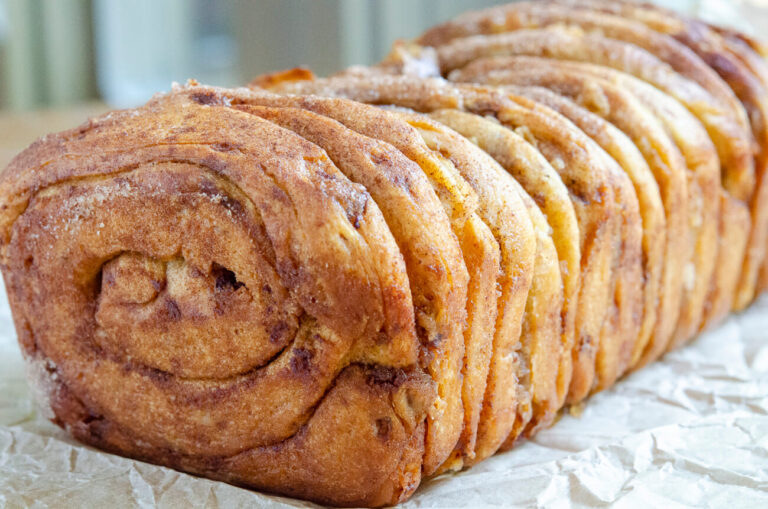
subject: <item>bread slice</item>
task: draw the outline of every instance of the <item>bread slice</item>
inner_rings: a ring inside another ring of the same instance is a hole
[[[514,132],[489,119],[467,112],[445,109],[432,112],[431,117],[463,134],[496,161],[511,176],[529,211],[537,237],[536,259],[532,286],[526,306],[521,342],[523,358],[531,372],[525,376],[530,380],[533,407],[530,417],[520,410],[514,427],[501,448],[508,448],[526,431],[531,431],[551,423],[557,410],[564,404],[572,373],[573,320],[563,305],[564,289],[578,284],[578,278],[571,277],[559,267],[567,267],[569,251],[564,251],[563,259],[558,259],[555,238],[570,238],[574,246],[578,241],[576,218],[565,188],[557,178],[555,171],[536,149]],[[556,182],[552,187],[554,191],[540,208],[525,189],[542,191],[550,182]],[[566,217],[565,227],[558,224],[557,217]],[[568,237],[568,224],[573,226],[573,234]],[[552,216],[545,216],[542,210],[549,210]]]
[[[754,298],[758,267],[762,265],[761,274],[767,274],[766,245],[768,240],[768,179],[765,175],[768,170],[768,112],[766,106],[768,99],[768,68],[761,54],[762,45],[747,36],[723,29],[716,28],[657,5],[620,1],[588,0],[561,0],[564,4],[577,9],[587,9],[616,15],[641,23],[658,32],[675,38],[695,53],[713,69],[730,87],[742,103],[748,114],[753,136],[757,143],[755,151],[755,177],[757,181],[752,199],[749,204],[752,226],[734,305],[735,309],[742,309]],[[764,288],[768,279],[762,275],[760,288]],[[742,217],[743,211],[736,214]]]
[[[663,270],[666,239],[666,220],[659,188],[649,167],[641,153],[628,136],[603,118],[578,105],[574,101],[542,87],[527,86],[511,86],[504,88],[519,96],[524,96],[549,107],[568,118],[597,143],[618,162],[632,182],[637,197],[642,218],[643,280],[643,316],[639,334],[633,348],[630,366],[634,366],[638,361],[649,341],[657,321],[657,303],[663,298],[660,294],[660,286]]]
[[[397,79],[381,76],[376,78],[378,87],[370,83],[360,87],[357,80],[350,81],[346,79],[291,82],[287,80],[280,80],[279,90],[302,93],[314,93],[330,96],[338,95],[358,98],[363,95],[376,104],[396,104],[408,108],[425,109],[422,98],[437,110],[441,106],[454,106],[460,99],[458,89],[443,83],[442,89],[434,89],[432,82]],[[503,370],[516,369],[523,373],[515,372],[519,382],[519,391],[512,401],[517,408],[517,418],[515,407],[506,402],[509,394],[502,384],[497,390],[486,392],[489,412],[480,421],[476,451],[478,457],[486,457],[494,452],[509,436],[516,421],[519,435],[531,418],[530,397],[530,377],[527,372],[530,361],[530,348],[523,348],[516,356],[518,365]],[[563,273],[568,272],[568,289],[571,293],[571,309],[563,312],[564,342],[569,345],[572,340],[573,322],[575,314],[575,300],[580,273],[578,228],[574,211],[562,182],[543,157],[531,146],[523,142],[530,154],[535,154],[538,162],[542,162],[551,173],[544,177],[536,177],[550,193],[546,200],[555,229],[569,236],[559,240],[563,253]],[[537,270],[548,277],[534,277],[529,298],[529,304],[538,294],[542,297],[534,301],[538,310],[545,306],[557,315],[561,300],[552,297],[563,291],[558,277],[559,269],[540,265]],[[529,344],[546,333],[546,314],[542,314],[542,325],[529,327],[524,324],[525,330],[531,330],[532,334],[521,339]],[[492,366],[504,366],[513,358],[508,355],[509,346],[498,350],[506,355],[493,356]],[[389,88],[390,83],[396,87],[405,84],[424,93],[398,94],[398,90]],[[567,379],[560,382],[566,391],[570,380],[570,369],[563,374]],[[497,128],[506,133],[510,131],[496,124]],[[539,244],[545,240],[539,231]],[[552,257],[546,256],[541,261],[549,261]],[[536,228],[538,219],[532,217]],[[537,251],[538,258],[544,251]],[[545,228],[539,221],[539,228]],[[510,339],[504,339],[506,345]]]
[[[536,308],[547,311],[532,318],[543,330],[536,337],[538,341],[530,339],[531,315],[525,305],[539,296],[535,264],[538,257],[536,237],[538,233],[531,221],[524,193],[513,179],[489,156],[458,133],[424,115],[402,112],[403,117],[419,131],[428,146],[452,161],[456,168],[477,193],[479,201],[478,213],[489,226],[501,247],[502,263],[498,281],[499,309],[493,345],[493,356],[488,359],[492,364],[479,421],[477,446],[472,442],[472,455],[466,455],[464,465],[474,464],[490,454],[498,444],[496,428],[503,430],[497,423],[506,421],[495,416],[512,410],[519,417],[526,414],[525,408],[532,401],[533,408],[526,413],[551,421],[558,409],[555,385],[561,356],[559,312],[562,300],[561,289],[552,300],[542,301]],[[509,371],[504,366],[507,358],[514,358],[514,344],[508,339],[520,337],[521,355],[517,356],[520,364],[515,374],[522,379],[517,383],[520,390],[516,408],[497,408],[505,401],[498,397],[507,381],[503,376]],[[559,272],[556,257],[548,266],[556,270],[559,290]]]
[[[528,110],[518,112],[507,106],[497,114],[502,124],[522,129],[524,134],[530,133],[537,147],[558,172],[569,190],[578,216],[581,211],[580,226],[582,235],[588,234],[586,215],[603,228],[611,223],[603,224],[593,214],[596,209],[594,201],[602,204],[606,200],[614,200],[615,214],[614,234],[617,242],[611,261],[616,272],[610,283],[608,311],[603,323],[596,355],[596,377],[594,389],[600,390],[613,384],[628,366],[633,346],[639,332],[641,309],[640,294],[634,290],[641,280],[641,225],[636,196],[628,178],[615,161],[573,124],[552,110],[529,100],[510,95],[511,100]],[[595,301],[581,293],[579,300],[580,313]],[[582,270],[582,292],[588,283],[589,271]],[[606,186],[612,188],[614,197],[600,195]],[[584,200],[591,210],[585,214],[578,200]],[[590,199],[589,188],[594,193]],[[589,253],[585,248],[583,254]]]
[[[395,103],[422,111],[459,106],[467,111],[484,114],[498,114],[501,123],[513,127],[522,127],[540,137],[540,148],[558,164],[562,179],[569,184],[573,203],[580,220],[581,278],[579,302],[584,297],[586,303],[577,314],[576,333],[580,343],[574,350],[579,361],[571,386],[571,401],[581,400],[592,388],[594,373],[594,361],[602,333],[606,338],[607,362],[601,362],[601,373],[609,380],[628,360],[627,347],[613,347],[617,344],[634,341],[636,334],[626,332],[638,326],[633,319],[622,322],[622,327],[603,327],[607,309],[612,308],[615,276],[610,269],[615,259],[618,264],[619,251],[613,242],[625,232],[633,231],[639,252],[640,230],[636,199],[626,176],[602,153],[586,162],[576,150],[566,154],[564,139],[574,143],[576,139],[587,152],[601,150],[574,126],[550,110],[536,109],[532,102],[526,108],[508,98],[485,89],[466,87],[451,88],[439,81],[414,78],[372,75],[368,77],[347,76],[329,80],[306,81],[281,85],[281,90],[292,92],[305,91],[327,95],[341,95],[380,104]],[[614,187],[622,188],[621,198],[630,201],[622,210],[634,225],[630,228],[622,229],[614,200]],[[619,298],[615,309],[620,310],[637,305],[637,296],[628,296],[625,301]],[[622,273],[620,277],[635,278],[639,276],[639,259],[629,263],[636,268]],[[590,193],[597,192],[597,182],[604,182],[601,191],[611,195],[592,200]],[[562,126],[556,135],[552,133],[553,122]],[[560,163],[572,160],[578,161],[572,165]],[[606,178],[604,171],[610,171],[611,179]],[[637,312],[623,315],[636,318]],[[603,221],[608,225],[601,228]]]
[[[731,88],[693,51],[671,36],[656,31],[638,21],[598,11],[576,6],[568,2],[540,2],[522,1],[466,13],[430,29],[417,39],[418,44],[437,47],[446,44],[454,39],[476,35],[487,35],[523,29],[533,29],[554,26],[575,26],[585,31],[632,44],[643,49],[667,64],[681,75],[698,84],[710,94],[720,106],[730,112],[743,129],[749,131],[750,125],[746,111]]]
[[[428,350],[425,361],[438,384],[439,397],[428,420],[424,471],[432,473],[446,460],[455,447],[463,428],[462,371],[465,350],[464,331],[467,323],[471,324],[476,312],[481,323],[488,319],[481,314],[488,311],[487,304],[483,311],[471,304],[473,316],[467,317],[467,286],[470,278],[475,277],[475,292],[490,292],[495,275],[487,272],[488,263],[483,257],[492,256],[498,248],[475,214],[477,199],[474,193],[457,173],[449,170],[425,145],[416,131],[390,112],[341,99],[283,97],[261,94],[236,101],[242,109],[255,105],[302,108],[335,122],[326,125],[336,125],[373,139],[383,141],[412,163],[411,167],[418,167],[440,201],[449,222],[443,232],[459,242],[457,254],[465,265],[460,246],[475,246],[471,262],[480,262],[470,268],[471,274],[451,266],[448,271],[439,269],[446,259],[428,242],[430,236],[416,235],[412,242],[423,242],[425,252],[412,256],[413,267],[421,276],[414,283],[416,294],[421,296],[415,304],[417,311],[417,330]],[[465,288],[462,292],[443,298],[433,289],[435,284]],[[341,155],[351,147],[349,143],[340,143],[335,149]],[[387,161],[374,156],[368,160],[387,166]],[[489,295],[475,295],[480,303],[493,298]],[[392,178],[393,186],[403,186],[402,178]],[[434,228],[437,223],[424,222],[421,228]],[[429,277],[434,281],[431,286],[423,285]],[[316,141],[320,141],[323,133],[316,133]],[[480,331],[469,326],[476,336]],[[470,337],[470,342],[482,340]],[[325,144],[335,143],[331,138]],[[425,256],[431,250],[433,254]]]
[[[446,74],[484,56],[518,55],[539,56],[556,59],[582,61],[616,69],[635,76],[654,85],[682,103],[701,121],[715,144],[721,161],[723,185],[735,198],[745,202],[751,199],[755,183],[752,137],[727,109],[720,107],[708,92],[695,83],[678,74],[656,57],[637,46],[573,28],[556,27],[545,29],[528,29],[494,35],[469,37],[455,40],[446,45],[435,48],[441,70]]]
[[[720,188],[718,157],[707,134],[695,118],[681,105],[655,88],[626,74],[611,69],[584,63],[545,59],[534,57],[501,57],[494,59],[476,61],[466,69],[466,73],[487,72],[497,69],[509,69],[513,71],[562,73],[584,81],[587,87],[596,79],[605,80],[637,97],[662,123],[680,150],[686,162],[687,170],[689,241],[693,248],[689,258],[681,305],[681,312],[671,345],[679,345],[694,335],[702,325],[703,312],[709,292],[708,310],[729,310],[740,273],[729,272],[721,276],[729,282],[724,291],[719,287],[711,285],[717,252],[717,234],[719,215],[719,192],[726,192]],[[733,252],[729,246],[723,246],[728,249],[727,258],[743,259],[743,252]]]
[[[643,155],[657,182],[665,210],[667,231],[660,299],[655,329],[639,362],[640,366],[662,354],[669,344],[679,316],[684,267],[693,248],[688,239],[686,166],[682,154],[661,123],[636,97],[607,81],[594,78],[586,80],[582,74],[566,69],[511,69],[507,65],[495,70],[492,58],[472,64],[454,75],[456,79],[476,81],[497,85],[543,86],[577,102],[582,106],[617,126],[632,140]],[[503,57],[506,61],[512,57]]]
[[[484,328],[495,321],[495,281],[498,268],[498,247],[488,231],[473,213],[465,223],[453,229],[448,217],[420,167],[390,145],[354,132],[335,120],[309,111],[296,108],[280,108],[257,106],[259,100],[254,98],[250,104],[236,106],[241,110],[268,120],[294,132],[323,148],[337,167],[351,180],[365,186],[380,206],[405,260],[417,315],[417,322],[422,328],[422,334],[427,334],[428,327],[436,328],[433,337],[448,336],[453,330],[446,324],[448,317],[462,316],[462,307],[466,307],[468,326],[464,332],[464,351],[474,361],[475,350],[481,350],[488,333]],[[449,452],[459,437],[461,413],[451,405],[439,402],[438,407],[446,442],[454,441],[444,447]],[[447,345],[432,345],[433,350],[427,354],[438,358],[445,357],[441,351]],[[472,409],[472,402],[465,397],[463,404],[465,411]],[[473,369],[483,371],[483,363],[473,362]],[[347,101],[334,101],[340,107],[345,107]],[[463,367],[465,381],[472,379]],[[429,335],[421,339],[429,347]],[[443,358],[438,362],[450,362]],[[456,416],[448,414],[453,410]]]

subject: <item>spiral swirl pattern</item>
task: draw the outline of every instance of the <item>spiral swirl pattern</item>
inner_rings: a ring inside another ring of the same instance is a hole
[[[322,151],[302,138],[250,115],[210,103],[216,96],[162,98],[141,111],[113,114],[74,131],[40,141],[13,164],[4,177],[4,195],[16,198],[5,205],[3,261],[15,317],[27,357],[44,365],[42,383],[57,385],[51,404],[58,417],[80,438],[114,450],[207,473],[219,471],[212,466],[232,462],[231,468],[216,476],[253,484],[253,470],[267,456],[291,469],[297,453],[322,468],[342,430],[365,417],[374,425],[362,429],[381,445],[381,455],[371,458],[367,449],[349,458],[361,486],[350,494],[351,500],[392,495],[374,472],[403,470],[418,479],[424,438],[418,432],[423,415],[433,398],[431,382],[418,371],[419,348],[403,259],[379,211],[365,190],[345,179]],[[287,486],[262,480],[256,486],[295,494],[318,493],[349,472],[327,472],[318,479],[310,469]],[[298,203],[318,203],[313,212],[298,211]],[[313,439],[324,451],[310,452]]]

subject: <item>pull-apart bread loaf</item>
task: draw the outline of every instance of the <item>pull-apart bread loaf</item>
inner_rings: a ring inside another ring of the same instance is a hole
[[[81,441],[104,450],[248,487],[334,505],[383,506],[404,501],[428,477],[469,467],[554,423],[559,412],[582,401],[745,306],[768,284],[768,181],[768,72],[759,41],[648,5],[602,0],[520,2],[468,14],[431,29],[414,42],[397,44],[386,59],[374,67],[354,67],[326,79],[299,68],[260,76],[248,88],[224,89],[188,83],[136,109],[112,112],[67,132],[45,136],[16,157],[0,178],[0,263],[31,384],[47,416]]]

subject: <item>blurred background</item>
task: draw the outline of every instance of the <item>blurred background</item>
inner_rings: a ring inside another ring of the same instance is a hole
[[[111,105],[121,107],[142,104],[156,91],[167,90],[173,81],[183,82],[192,77],[208,84],[228,86],[247,83],[256,74],[305,64],[320,74],[330,73],[354,63],[374,63],[384,56],[395,38],[416,37],[426,27],[470,8],[499,3],[493,0],[88,0],[0,0],[0,108],[18,110],[66,105],[98,98]]]
[[[183,82],[192,76],[203,83],[227,86],[247,83],[254,75],[305,64],[322,76],[352,64],[371,64],[384,57],[395,38],[413,38],[430,26],[466,10],[504,2],[496,0],[9,0],[0,0],[0,109],[15,111],[61,107],[94,102],[122,108],[143,103],[155,92],[168,89],[172,81]],[[739,19],[767,18],[762,11],[768,0],[672,0],[663,4],[725,23],[739,24]]]
[[[88,118],[116,107],[139,106],[158,91],[168,90],[174,81],[184,83],[190,77],[206,84],[229,86],[246,84],[257,74],[304,65],[325,76],[353,64],[374,64],[386,55],[395,39],[416,37],[428,27],[468,10],[506,2],[502,0],[0,0],[0,169],[4,168],[13,156],[39,136],[78,125]],[[733,25],[764,37],[768,31],[768,0],[657,0],[664,5],[723,24]]]

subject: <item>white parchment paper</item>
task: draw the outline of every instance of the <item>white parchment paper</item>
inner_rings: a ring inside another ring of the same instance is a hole
[[[722,327],[698,338],[695,342],[621,381],[615,388],[592,397],[579,418],[568,415],[532,440],[507,453],[500,454],[463,473],[443,476],[426,482],[404,507],[480,507],[503,506],[540,507],[675,507],[768,508],[768,296],[744,313],[730,318]],[[304,502],[269,496],[109,454],[78,444],[60,429],[37,416],[27,385],[4,290],[0,286],[0,508],[107,507],[111,509],[141,507],[185,508],[190,507],[317,507]]]

